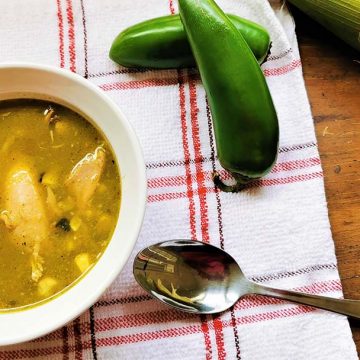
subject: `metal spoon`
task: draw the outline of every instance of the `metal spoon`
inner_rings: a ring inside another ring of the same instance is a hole
[[[223,250],[207,244],[196,241],[184,240],[174,240],[156,244],[142,250],[135,258],[133,270],[136,280],[142,287],[156,298],[167,304],[184,311],[201,314],[210,314],[222,312],[230,308],[243,296],[249,294],[256,294],[278,298],[327,310],[360,319],[360,301],[337,299],[272,288],[252,282],[245,277],[236,261]]]

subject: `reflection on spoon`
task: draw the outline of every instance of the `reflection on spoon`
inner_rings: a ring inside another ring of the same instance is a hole
[[[135,278],[142,287],[156,298],[167,304],[184,311],[201,314],[210,314],[222,312],[230,308],[243,296],[249,294],[255,294],[273,297],[320,308],[360,319],[360,301],[337,299],[272,288],[255,283],[247,279],[234,259],[224,251],[211,245],[196,241],[188,240],[173,240],[156,244],[142,250],[135,258],[133,270]]]
[[[192,298],[187,297],[177,294],[177,289],[175,289],[173,283],[171,283],[171,291],[169,290],[162,284],[161,279],[158,279],[157,283],[156,284],[158,290],[169,296],[174,299],[187,303],[194,303],[199,300],[201,300],[201,298],[200,296]]]

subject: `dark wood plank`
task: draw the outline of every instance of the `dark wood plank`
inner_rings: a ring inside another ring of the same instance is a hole
[[[360,61],[360,54],[337,39],[330,33],[295,9],[291,7],[295,20],[304,72],[305,81],[313,113],[325,179],[325,186],[331,223],[339,269],[344,291],[345,297],[360,300]],[[358,351],[360,355],[360,321],[350,321]]]

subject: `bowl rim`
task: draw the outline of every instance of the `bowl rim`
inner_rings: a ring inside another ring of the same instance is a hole
[[[137,189],[138,196],[137,209],[138,215],[133,224],[134,235],[130,243],[124,251],[122,258],[113,268],[106,271],[106,275],[102,280],[102,286],[97,287],[97,291],[90,291],[84,300],[77,302],[69,312],[65,316],[51,322],[46,322],[42,321],[33,328],[31,334],[19,334],[3,341],[0,337],[0,346],[20,343],[38,338],[51,332],[65,325],[90,308],[112,283],[120,273],[128,260],[138,238],[142,225],[145,213],[147,189],[146,172],[146,168],[140,144],[136,134],[132,126],[123,113],[113,100],[104,93],[100,88],[81,76],[68,70],[54,66],[28,62],[8,62],[4,63],[0,63],[0,71],[18,69],[44,71],[67,79],[91,91],[104,102],[109,109],[116,114],[117,121],[121,122],[131,143],[133,155],[136,160],[136,169],[139,187]],[[72,289],[70,288],[49,301],[34,307],[24,310],[0,313],[0,319],[5,316],[11,316],[14,314],[21,317],[21,313],[31,312],[34,309],[42,308],[45,305],[54,302]],[[95,264],[95,266],[76,283],[71,287],[76,288],[86,278],[109,250],[109,245],[101,257]],[[95,119],[91,120],[103,131],[101,123]],[[116,228],[109,243],[110,246],[116,232]],[[119,210],[121,215],[122,207],[122,203]],[[114,144],[107,138],[111,146]],[[114,154],[118,162],[117,156],[114,150]],[[120,218],[119,214],[117,225],[118,225]],[[120,174],[122,179],[121,169],[120,167]]]

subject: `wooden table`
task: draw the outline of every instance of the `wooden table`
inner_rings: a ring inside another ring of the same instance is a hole
[[[319,147],[325,178],[325,186],[333,235],[340,274],[343,286],[345,297],[360,300],[360,54],[338,40],[320,26],[292,7],[291,9],[295,18],[306,85],[313,113]],[[360,321],[350,321],[358,352],[360,355]]]

